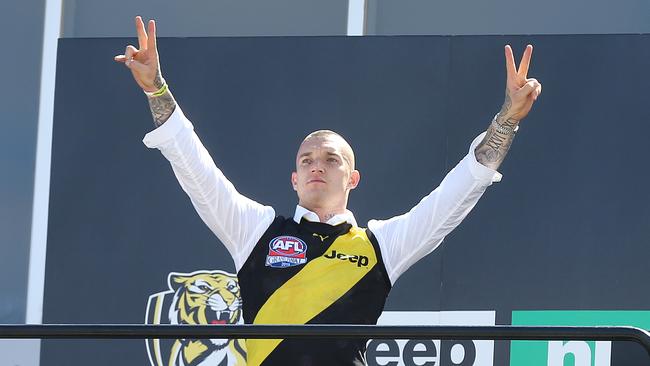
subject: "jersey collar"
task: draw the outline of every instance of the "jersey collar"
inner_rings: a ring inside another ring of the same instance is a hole
[[[309,221],[314,222],[321,222],[317,214],[297,204],[293,219],[296,223],[300,223],[301,219],[304,218]],[[358,226],[354,216],[352,212],[346,209],[346,212],[341,214],[336,215],[329,219],[326,223],[330,225],[337,225],[346,222],[354,226]]]

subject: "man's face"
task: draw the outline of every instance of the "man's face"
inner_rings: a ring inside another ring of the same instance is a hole
[[[310,137],[302,143],[297,154],[296,163],[296,169],[291,178],[293,187],[297,192],[301,206],[311,209],[345,207],[347,203],[347,197],[350,190],[356,187],[359,181],[359,173],[353,169],[353,156],[350,146],[341,138],[334,135]]]

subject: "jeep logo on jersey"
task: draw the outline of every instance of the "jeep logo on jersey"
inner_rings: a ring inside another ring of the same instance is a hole
[[[292,236],[280,236],[271,240],[269,244],[269,252],[266,259],[266,266],[274,268],[283,268],[301,265],[307,262],[306,254],[307,246],[303,240]]]
[[[364,267],[368,266],[369,262],[369,258],[365,256],[361,255],[349,255],[342,253],[337,253],[336,250],[333,250],[329,253],[322,256],[329,259],[349,260],[349,262],[354,263],[359,267]]]

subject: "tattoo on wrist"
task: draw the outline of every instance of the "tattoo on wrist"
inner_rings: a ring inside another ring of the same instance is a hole
[[[482,164],[496,171],[503,161],[507,153],[510,148],[515,136],[514,132],[519,122],[519,121],[511,117],[508,117],[508,113],[511,106],[511,100],[509,94],[506,92],[505,100],[500,112],[495,117],[489,127],[483,141],[476,147],[475,152],[476,159]]]
[[[495,118],[500,125],[508,127],[513,128],[517,126],[520,121],[512,117],[508,117],[508,115],[512,106],[512,102],[508,91],[506,89],[505,99],[501,109]]]
[[[150,108],[155,126],[158,127],[165,123],[174,111],[176,106],[176,103],[171,91],[167,90],[164,94],[157,96],[149,96],[148,99]],[[158,71],[154,80],[154,86],[159,89],[164,86],[165,82],[159,70]]]
[[[159,70],[158,71],[154,80],[154,85],[156,89],[158,89],[162,88],[164,84],[164,80]]]
[[[504,115],[509,111],[512,105],[512,103],[508,90],[506,90],[504,102],[500,111],[499,114]]]
[[[488,128],[485,138],[477,147],[475,151],[476,158],[478,161],[486,166],[496,170],[500,165],[504,159],[511,145],[514,138],[514,133],[501,133],[497,128],[498,121],[495,120]]]

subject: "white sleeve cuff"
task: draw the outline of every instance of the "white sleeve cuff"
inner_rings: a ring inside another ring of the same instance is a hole
[[[471,144],[468,155],[466,158],[471,172],[474,177],[481,180],[489,180],[493,183],[500,182],[502,178],[502,174],[492,169],[487,167],[476,160],[475,154],[475,150],[478,144],[485,138],[486,132],[484,132],[476,137]]]
[[[154,130],[146,134],[143,139],[143,143],[150,148],[157,148],[166,142],[174,138],[181,130],[186,129],[193,130],[193,126],[189,120],[184,115],[180,107],[177,105],[174,111],[167,121]]]

